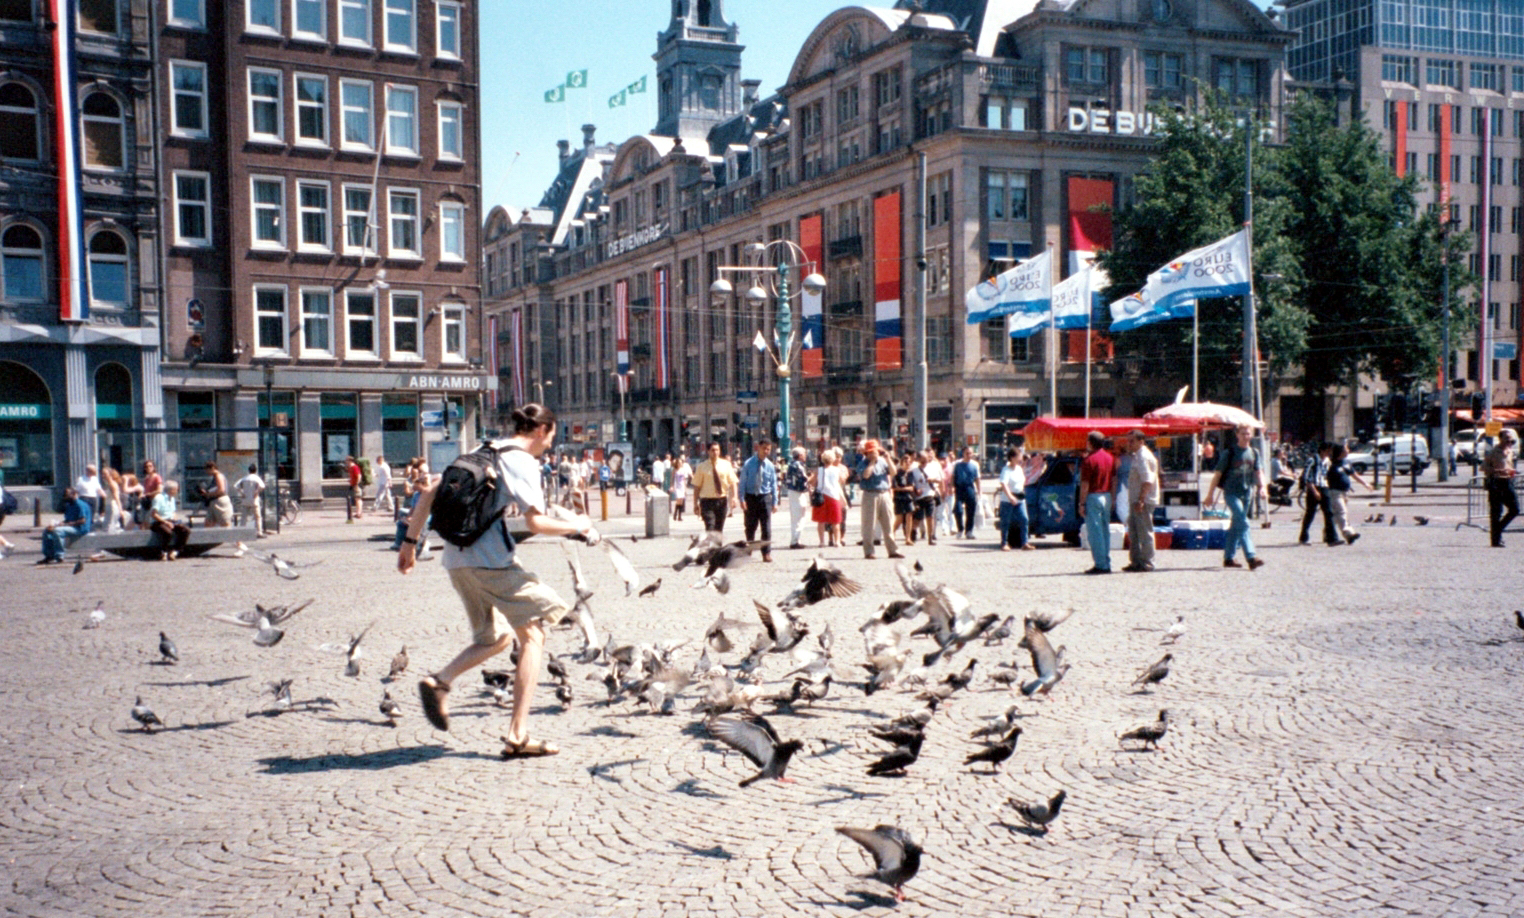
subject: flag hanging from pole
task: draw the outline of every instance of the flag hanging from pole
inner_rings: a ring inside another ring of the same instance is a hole
[[[646,93],[647,89],[647,77],[644,75],[627,86],[625,91],[630,94]]]
[[[58,267],[59,299],[59,317],[61,322],[83,322],[89,318],[89,295],[86,285],[86,268],[83,249],[84,227],[81,195],[82,181],[76,76],[77,64],[75,52],[76,4],[70,0],[50,0],[49,11],[53,27],[50,38],[53,61],[54,118],[53,131],[56,161],[56,202],[59,225]]]
[[[565,91],[566,87],[563,85],[559,85],[552,89],[545,91],[543,100],[547,103],[560,103],[565,101]]]
[[[1053,314],[1057,329],[1081,329],[1104,326],[1104,320],[1096,315],[1100,294],[1110,283],[1106,271],[1092,264],[1052,287]]]
[[[1111,304],[1111,332],[1126,331],[1156,322],[1194,316],[1198,299],[1247,294],[1250,289],[1248,248],[1245,231],[1241,231],[1214,243],[1188,252],[1148,275],[1143,289]]]
[[[627,90],[620,90],[619,92],[609,97],[608,105],[609,109],[626,106],[627,102]]]
[[[991,279],[982,281],[968,291],[965,298],[968,324],[972,325],[1017,313],[1040,313],[1045,318],[1049,310],[1052,296],[1051,270],[1052,256],[1046,249]]]
[[[768,344],[760,328],[756,333],[755,337],[753,341],[753,346],[757,351],[765,353],[768,349]]]
[[[588,82],[588,69],[582,69],[568,72],[564,84],[565,89],[578,89],[587,88]]]
[[[511,315],[511,343],[513,367],[513,400],[516,405],[526,404],[526,376],[524,364],[523,329],[523,309],[514,309]]]
[[[628,294],[628,280],[620,280],[615,283],[614,293],[616,354],[616,365],[618,388],[620,392],[626,392],[627,376],[630,371]]]
[[[824,376],[824,341],[823,292],[803,289],[800,298],[801,305],[800,316],[803,341],[800,354],[800,370],[802,378],[818,378]],[[799,218],[799,242],[807,260],[814,265],[823,264],[823,216],[817,213]]]
[[[487,337],[488,355],[488,364],[491,374],[495,378],[499,376],[501,369],[499,359],[498,334],[498,316],[495,314],[488,317],[488,333]],[[496,416],[498,407],[498,389],[490,389],[488,395],[489,411],[491,416]]]

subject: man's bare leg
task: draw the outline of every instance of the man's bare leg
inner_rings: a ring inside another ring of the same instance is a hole
[[[529,737],[527,721],[534,692],[540,674],[545,637],[544,630],[538,619],[524,626],[515,628],[519,643],[519,661],[515,674],[512,715],[509,731],[506,738],[510,743],[524,743]]]

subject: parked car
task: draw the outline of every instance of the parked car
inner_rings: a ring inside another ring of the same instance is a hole
[[[1383,470],[1391,468],[1394,455],[1398,474],[1409,474],[1415,468],[1420,475],[1427,467],[1430,456],[1426,439],[1420,434],[1406,433],[1379,437],[1374,445],[1364,444],[1353,449],[1347,457],[1347,462],[1353,470],[1362,475],[1378,466]]]
[[[1480,460],[1478,453],[1478,444],[1484,433],[1482,429],[1473,428],[1465,430],[1453,431],[1451,437],[1454,447],[1456,463],[1462,462],[1474,464]]]

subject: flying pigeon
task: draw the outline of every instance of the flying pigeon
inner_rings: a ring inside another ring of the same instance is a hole
[[[753,602],[766,633],[773,643],[770,652],[785,653],[795,648],[809,633],[809,625],[786,611],[786,626],[780,629],[776,624],[771,611],[766,605],[754,599]]]
[[[722,537],[719,532],[707,531],[701,536],[694,536],[685,554],[676,562],[672,566],[675,571],[680,571],[691,564],[707,564],[714,552],[718,550],[722,543]]]
[[[395,679],[407,670],[409,663],[409,658],[405,644],[398,653],[392,659],[388,675],[388,680]]]
[[[160,631],[160,641],[158,647],[163,662],[170,663],[177,663],[180,658],[177,648],[174,642],[168,638],[164,631]]]
[[[797,740],[782,741],[769,723],[759,715],[746,718],[718,717],[708,724],[709,732],[716,738],[740,752],[760,768],[758,773],[741,781],[738,786],[746,787],[763,778],[771,778],[786,783],[792,781],[783,775],[792,755],[802,749],[804,744]]]
[[[262,616],[259,620],[253,642],[259,647],[270,647],[280,642],[284,635],[284,631],[272,625],[268,617]]]
[[[639,587],[640,581],[639,574],[629,559],[618,546],[610,540],[603,540],[598,543],[605,551],[616,572],[624,583],[626,590],[626,596],[630,595]]]
[[[1419,526],[1425,526],[1429,524],[1431,518],[1420,515],[1415,515],[1414,517],[1415,523]]]
[[[1186,628],[1183,615],[1177,615],[1175,622],[1170,625],[1165,634],[1161,640],[1161,644],[1173,644],[1186,633]]]
[[[559,702],[564,706],[570,706],[573,701],[573,696],[571,688],[569,684],[563,682],[557,685],[554,693]]]
[[[1170,664],[1173,658],[1171,653],[1166,653],[1160,659],[1143,670],[1138,677],[1132,684],[1144,686],[1140,692],[1145,693],[1149,692],[1148,686],[1160,683],[1167,677],[1170,671]]]
[[[1137,727],[1120,735],[1119,741],[1135,740],[1141,741],[1144,749],[1150,748],[1157,749],[1158,742],[1166,735],[1168,710],[1161,708],[1157,721]]]
[[[923,851],[910,835],[898,827],[879,825],[872,829],[837,827],[836,831],[861,845],[874,859],[875,869],[871,876],[893,888],[896,901],[905,901],[903,885],[916,876]]]
[[[985,645],[1003,644],[1004,640],[1014,635],[1015,615],[1008,615],[998,626],[987,633],[985,637]]]
[[[641,589],[638,594],[640,598],[653,597],[662,585],[662,580],[659,576],[655,581]]]
[[[209,616],[212,620],[239,626],[252,628],[257,627],[261,618],[267,618],[272,625],[279,625],[310,606],[314,600],[310,599],[294,607],[283,605],[268,608],[256,603],[254,609],[241,611],[231,615],[223,613],[214,614]]]
[[[293,682],[292,678],[285,678],[277,682],[267,683],[267,689],[274,698],[274,703],[278,713],[290,709],[292,705],[291,690]]]
[[[106,618],[106,614],[103,608],[103,601],[97,603],[95,609],[90,612],[86,622],[83,627],[86,629],[95,629],[105,622]]]
[[[744,540],[719,547],[709,557],[705,577],[692,586],[696,589],[701,589],[707,586],[712,586],[723,594],[728,593],[729,581],[727,570],[737,567],[751,560],[751,554],[755,547]]]
[[[400,706],[390,695],[388,690],[384,690],[382,699],[379,705],[380,713],[384,715],[388,720],[388,725],[395,727],[398,719],[403,714]]]
[[[1036,692],[1047,694],[1062,677],[1059,671],[1059,662],[1058,657],[1046,635],[1033,619],[1029,618],[1025,620],[1025,630],[1021,645],[1029,650],[1033,668],[1037,675],[1037,679],[1021,687],[1023,694],[1029,697]]]
[[[153,726],[163,726],[163,722],[151,709],[142,702],[141,696],[138,696],[131,712],[132,718],[141,725],[144,731],[151,733]]]
[[[1067,620],[1073,613],[1073,609],[1069,608],[1059,612],[1041,610],[1030,613],[1027,617],[1039,630],[1045,633],[1049,632]]]
[[[321,564],[321,560],[302,563],[293,563],[279,557],[272,552],[266,553],[251,549],[247,549],[247,554],[251,557],[270,565],[280,577],[291,580],[299,579],[301,570]]]
[[[1009,798],[1007,802],[1021,817],[1029,827],[1041,829],[1045,834],[1049,824],[1057,818],[1061,808],[1066,799],[1066,790],[1060,790],[1047,801],[1040,800],[1028,803]]]
[[[573,577],[573,589],[575,601],[570,617],[575,620],[582,632],[585,644],[577,659],[584,662],[592,662],[598,655],[597,629],[590,605],[590,600],[594,594],[580,566],[580,556],[574,544],[570,541],[562,541],[562,545]]]
[[[375,623],[373,622],[357,635],[350,638],[348,642],[337,642],[321,645],[319,649],[331,653],[343,653],[346,657],[347,661],[344,675],[351,677],[358,677],[360,673],[360,663],[363,653],[360,649],[360,643]]]
[[[1012,756],[1023,729],[1019,726],[1012,726],[1003,739],[969,755],[965,760],[964,764],[969,765],[979,762],[985,762],[991,764],[991,773],[998,771],[1001,764]]]
[[[860,592],[862,586],[849,578],[836,566],[825,563],[822,558],[818,557],[811,562],[802,579],[802,585],[797,587],[780,602],[779,609],[785,611],[804,607],[832,597],[843,598]]]
[[[1515,623],[1519,629],[1524,630],[1524,611],[1518,610],[1514,610]]]

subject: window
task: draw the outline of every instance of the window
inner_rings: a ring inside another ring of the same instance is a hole
[[[295,89],[297,124],[297,143],[305,145],[317,145],[326,146],[328,141],[327,130],[327,77],[311,75],[297,75],[295,79]]]
[[[343,189],[343,209],[344,231],[343,249],[345,254],[360,255],[374,255],[376,250],[375,241],[371,234],[371,214],[373,191],[370,186],[345,185]]]
[[[1425,59],[1425,82],[1428,84],[1444,86],[1459,90],[1459,69],[1456,62],[1452,60]]]
[[[460,103],[450,102],[440,102],[438,106],[439,124],[439,159],[463,160],[463,107]]]
[[[297,186],[299,231],[298,248],[304,250],[328,251],[330,247],[329,223],[330,217],[328,184],[324,182],[312,182],[298,181]]]
[[[283,353],[287,352],[287,319],[286,288],[282,286],[255,287],[254,294],[256,331],[256,354]]]
[[[128,264],[128,252],[126,240],[122,235],[110,230],[95,233],[89,240],[87,258],[88,262],[89,292],[92,307],[125,308],[129,301]]]
[[[1144,57],[1146,86],[1153,89],[1179,90],[1182,85],[1183,60],[1182,55],[1159,52],[1145,52]]]
[[[385,0],[385,49],[389,51],[399,51],[416,54],[416,0]]]
[[[1028,99],[1009,99],[997,96],[988,96],[985,100],[985,126],[990,128],[1017,131],[1027,130]]]
[[[1500,89],[1499,65],[1485,63],[1471,62],[1469,66],[1470,88],[1496,91]]]
[[[859,94],[858,87],[854,85],[837,91],[836,121],[838,125],[846,124],[855,120],[859,114]]]
[[[206,69],[204,64],[180,61],[170,61],[170,70],[173,99],[172,132],[178,135],[204,137],[207,133]]]
[[[209,174],[196,172],[175,172],[174,176],[175,244],[189,246],[209,246],[211,242],[211,213],[209,191]]]
[[[327,41],[326,25],[326,14],[327,0],[292,0],[293,37],[321,41]]]
[[[252,68],[248,71],[249,97],[249,128],[251,139],[279,141],[283,140],[282,79],[279,71]]]
[[[347,356],[375,356],[378,350],[376,340],[376,296],[374,291],[360,291],[348,290],[345,295],[345,302],[347,333]]]
[[[900,100],[902,91],[902,67],[896,66],[874,75],[875,98],[876,104],[880,107],[891,104]]]
[[[1381,61],[1381,77],[1383,81],[1399,82],[1412,85],[1416,85],[1416,59],[1404,56],[1383,54]]]
[[[392,154],[402,153],[416,156],[418,152],[417,111],[417,88],[388,85],[386,89],[387,123],[387,153]]]
[[[461,59],[461,28],[462,8],[459,3],[440,0],[437,7],[437,55],[442,58]]]
[[[1234,97],[1254,98],[1258,96],[1258,82],[1259,62],[1251,60],[1217,59],[1214,62],[1214,86],[1218,91]]]
[[[951,197],[952,177],[951,172],[944,172],[929,177],[927,184],[927,224],[930,229],[949,222],[951,215]]]
[[[200,29],[205,27],[205,0],[170,0],[168,24],[175,27]]]
[[[280,0],[247,0],[247,10],[246,30],[251,31],[270,33],[279,35],[281,31],[280,14]]]
[[[441,261],[460,262],[465,261],[465,205],[457,202],[441,202],[440,207],[440,231]]]
[[[395,292],[391,294],[392,359],[421,359],[420,341],[421,337],[421,294],[413,292]]]
[[[1065,49],[1065,69],[1066,81],[1071,84],[1089,84],[1100,85],[1109,83],[1109,54],[1106,49],[1069,47]]]
[[[84,151],[84,164],[89,167],[108,169],[121,169],[125,161],[124,140],[125,136],[124,121],[120,105],[114,97],[105,92],[97,91],[85,97],[82,108]]]
[[[343,131],[341,146],[346,149],[373,150],[375,145],[373,133],[373,85],[368,81],[340,80]]]
[[[388,196],[389,219],[390,223],[389,256],[421,258],[419,218],[419,192],[404,190],[390,190]]]
[[[46,297],[44,286],[44,254],[41,234],[35,228],[25,225],[12,225],[0,237],[0,295],[7,302],[30,301],[43,301]]]
[[[300,293],[302,316],[302,334],[301,351],[303,356],[332,356],[333,352],[331,337],[332,317],[332,293],[326,288],[303,288]]]
[[[372,23],[371,0],[339,0],[339,44],[370,47],[372,43]]]
[[[78,0],[78,26],[83,31],[110,34],[116,34],[119,30],[117,0]]]
[[[30,161],[40,160],[40,110],[34,93],[26,85],[16,82],[0,85],[0,158]]]
[[[466,354],[465,331],[465,307],[461,304],[448,304],[443,305],[442,342],[442,361],[464,362]]]
[[[1028,219],[1028,175],[1024,172],[1004,172],[991,170],[986,177],[986,217],[990,221],[1011,220],[1016,221]]]
[[[251,178],[252,243],[254,248],[269,249],[284,249],[286,244],[284,228],[286,224],[285,215],[284,179],[277,177],[264,177],[256,176]]]

